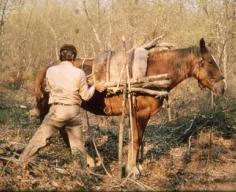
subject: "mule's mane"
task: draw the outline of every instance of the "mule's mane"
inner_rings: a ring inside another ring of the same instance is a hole
[[[190,46],[192,47],[182,48],[174,49],[170,50],[156,51],[154,51],[151,53],[152,57],[160,57],[160,55],[166,55],[170,56],[168,55],[173,55],[173,56],[175,55],[177,59],[181,58],[185,58],[185,57],[190,55],[191,54],[195,54],[193,55],[199,56],[200,52],[200,48],[197,46]]]

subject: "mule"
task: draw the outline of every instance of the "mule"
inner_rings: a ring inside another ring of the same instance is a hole
[[[223,95],[226,89],[226,83],[223,75],[209,49],[206,45],[204,39],[202,38],[198,46],[192,46],[187,48],[164,51],[155,51],[149,52],[146,75],[149,76],[168,73],[170,75],[171,83],[168,88],[168,92],[185,79],[192,77],[198,80],[201,87],[206,87],[212,91],[216,95]],[[137,166],[137,162],[138,158],[140,145],[141,145],[144,132],[150,117],[158,112],[163,104],[164,98],[151,96],[151,95],[139,93],[135,95],[135,101],[133,104],[133,115],[132,119],[133,125],[133,143],[129,142],[128,159],[126,166],[126,173],[139,173]],[[122,114],[122,94],[108,95],[106,91],[100,93],[96,91],[93,97],[88,101],[82,103],[82,108],[97,115],[110,116],[117,116]],[[38,101],[38,106],[45,105],[40,109],[47,111],[48,107],[47,100],[47,96],[43,97],[39,103]],[[41,82],[38,82],[37,87],[41,89],[43,95],[46,95],[41,88],[43,87]],[[129,113],[128,103],[126,106],[126,114]],[[39,76],[41,75],[41,80],[44,78],[45,74],[39,73]]]

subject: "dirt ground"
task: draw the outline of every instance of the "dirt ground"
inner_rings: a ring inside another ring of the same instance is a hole
[[[59,136],[51,138],[47,147],[41,150],[28,167],[24,168],[17,164],[18,157],[39,125],[38,119],[33,116],[33,109],[35,104],[31,87],[16,90],[6,86],[1,86],[0,93],[0,191],[16,190],[69,191],[75,190],[90,191],[167,191],[177,190],[182,191],[190,190],[195,191],[236,191],[236,99],[230,95],[215,100],[216,104],[213,109],[209,109],[209,93],[192,90],[191,87],[180,88],[182,92],[188,90],[188,99],[183,99],[183,95],[178,91],[172,93],[172,116],[173,120],[169,123],[165,107],[159,114],[152,117],[145,131],[144,140],[143,154],[140,158],[140,170],[142,167],[142,175],[137,179],[129,178],[118,179],[118,165],[117,146],[118,140],[117,136],[119,117],[107,119],[107,126],[101,125],[101,117],[89,114],[90,127],[86,139],[86,145],[89,152],[94,158],[98,159],[92,142],[93,138],[105,165],[111,177],[107,175],[101,165],[85,173],[77,170],[70,155],[70,151]],[[127,155],[128,129],[126,129],[123,154],[125,163]],[[83,127],[86,131],[86,122]],[[84,112],[80,115],[84,118]]]

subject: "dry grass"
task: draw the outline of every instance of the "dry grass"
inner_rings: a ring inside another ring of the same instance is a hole
[[[77,170],[71,158],[69,149],[65,146],[62,140],[58,137],[50,139],[48,146],[39,152],[39,154],[25,170],[16,164],[16,159],[23,149],[25,145],[31,137],[38,125],[38,120],[30,117],[28,111],[34,107],[33,103],[33,99],[30,95],[28,100],[25,99],[26,90],[14,91],[8,88],[1,89],[0,126],[1,131],[0,138],[0,190],[83,190],[87,191],[96,190],[132,190],[136,191],[157,190],[232,190],[236,189],[236,150],[236,142],[235,99],[221,99],[221,104],[216,106],[214,110],[208,112],[203,106],[209,101],[205,100],[203,104],[198,101],[199,98],[195,98],[194,102],[190,99],[183,102],[181,100],[180,90],[173,91],[172,96],[180,99],[180,101],[172,101],[174,120],[168,123],[165,109],[160,113],[152,118],[145,132],[144,141],[144,155],[141,161],[143,169],[141,177],[137,180],[127,179],[117,180],[118,175],[117,148],[117,122],[120,118],[113,118],[109,120],[109,127],[103,132],[97,125],[99,118],[90,114],[91,132],[95,139],[99,151],[108,170],[113,176],[112,178],[108,177],[101,166],[88,173],[82,173]],[[88,137],[87,147],[92,156],[97,157],[91,141],[91,137]],[[197,130],[191,134],[191,139],[183,137],[184,133],[190,126]],[[190,96],[195,94],[196,89],[189,93]],[[125,143],[127,144],[128,138],[126,130]],[[125,155],[127,152],[127,145],[124,150]],[[28,108],[22,108],[21,104]]]

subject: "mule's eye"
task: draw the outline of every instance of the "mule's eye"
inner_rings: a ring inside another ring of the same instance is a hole
[[[209,64],[213,65],[214,63],[214,61],[208,61]]]
[[[204,59],[201,58],[199,61],[199,66],[202,67],[204,66]]]

